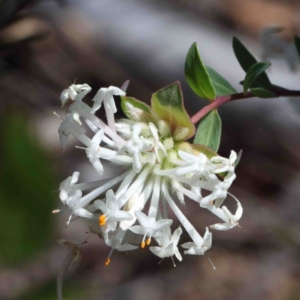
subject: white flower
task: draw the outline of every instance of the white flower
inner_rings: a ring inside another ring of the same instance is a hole
[[[100,226],[104,226],[104,232],[107,232],[116,230],[118,221],[130,220],[132,219],[132,215],[126,211],[120,210],[117,203],[116,198],[112,190],[108,190],[106,194],[106,204],[105,202],[100,200],[95,200],[94,205],[96,208],[101,210],[103,214],[99,217],[99,224]]]
[[[59,131],[62,148],[64,148],[71,134],[85,146],[76,146],[85,150],[88,160],[101,176],[100,180],[78,184],[79,171],[70,176],[60,184],[60,200],[72,211],[68,224],[73,216],[84,218],[93,232],[104,237],[105,243],[112,248],[106,262],[108,266],[113,250],[125,251],[136,249],[140,243],[142,248],[150,244],[153,237],[159,245],[148,248],[156,255],[162,258],[169,257],[173,260],[174,255],[181,261],[178,245],[182,231],[181,226],[171,234],[172,219],[168,218],[168,208],[171,209],[189,236],[191,241],[182,245],[185,254],[202,255],[212,247],[212,236],[207,227],[203,238],[177,204],[185,205],[188,199],[195,201],[200,209],[204,209],[220,218],[223,223],[213,224],[210,228],[221,230],[226,230],[237,226],[243,211],[240,202],[236,199],[238,207],[236,213],[232,214],[223,204],[228,194],[228,190],[235,178],[236,154],[233,150],[228,158],[221,157],[200,145],[193,145],[184,140],[193,135],[193,124],[189,124],[188,119],[182,122],[185,112],[181,110],[180,119],[176,119],[176,110],[153,98],[154,104],[152,109],[145,104],[131,97],[121,97],[121,105],[128,119],[115,121],[116,106],[114,100],[114,95],[124,96],[125,92],[116,87],[102,88],[95,94],[93,109],[81,100],[91,89],[87,84],[71,86],[62,93],[61,98],[63,105],[68,100],[72,100],[66,119],[60,124]],[[101,106],[103,102],[106,113],[106,123],[94,114]],[[175,113],[170,115],[169,109]],[[166,115],[160,113],[164,110]]]
[[[171,231],[169,227],[165,228],[164,229],[161,237],[157,238],[156,239],[159,245],[160,246],[153,246],[149,248],[151,252],[161,258],[171,257],[171,258],[175,255],[178,260],[182,262],[182,257],[179,251],[177,246],[179,241],[180,235],[182,234],[182,230],[180,227],[175,230],[173,234],[174,235],[171,235]]]
[[[156,221],[156,218],[152,218],[147,216],[143,213],[139,211],[135,213],[140,225],[133,226],[129,229],[133,232],[144,236],[141,245],[142,248],[144,248],[146,244],[150,245],[152,236],[153,238],[158,237],[162,234],[160,232],[163,228],[171,226],[173,222],[171,219],[167,220],[163,219]],[[145,243],[145,239],[148,235],[148,239]]]
[[[133,124],[132,133],[132,138],[120,149],[118,153],[121,154],[128,152],[133,156],[133,169],[138,173],[140,172],[142,168],[144,163],[142,159],[143,153],[145,153],[151,150],[153,146],[152,141],[148,141],[140,136],[142,131],[142,124],[138,123],[134,125]]]
[[[184,248],[189,250],[184,251],[185,254],[198,255],[204,255],[205,252],[211,248],[212,242],[212,234],[210,233],[208,228],[206,228],[206,231],[204,235],[202,243],[189,242],[181,245]]]
[[[61,183],[59,188],[60,192],[59,196],[61,201],[62,201],[64,205],[68,199],[70,193],[74,192],[74,186],[78,181],[80,173],[78,172],[74,172],[72,175],[67,178],[62,182]]]
[[[124,91],[119,88],[114,86],[111,86],[107,88],[100,88],[93,100],[94,102],[93,109],[92,107],[92,112],[95,113],[101,106],[103,102],[106,109],[109,109],[112,113],[116,113],[117,111],[114,100],[113,95],[120,96],[125,96],[126,94]]]
[[[68,88],[62,91],[60,98],[62,103],[62,108],[70,98],[73,102],[75,100],[78,94],[80,94],[80,98],[82,99],[85,95],[91,91],[91,87],[89,85],[85,84],[81,84],[77,85],[73,84]]]
[[[187,163],[184,166],[180,167],[175,171],[175,175],[180,176],[195,172],[196,173],[200,175],[207,171],[211,169],[211,166],[209,166],[208,159],[203,153],[199,153],[199,155],[198,156],[182,151],[178,151],[178,154],[182,160]]]
[[[112,160],[116,155],[116,151],[111,150],[103,147],[100,147],[100,144],[103,139],[104,135],[104,131],[103,130],[99,130],[94,136],[90,143],[90,144],[86,151],[87,155],[88,158],[90,162],[94,167],[99,174],[102,175],[103,173],[103,167],[101,162],[100,159],[101,158]]]
[[[201,200],[200,205],[202,207],[207,208],[208,205],[214,201],[215,201],[215,205],[218,209],[221,206],[227,196],[227,192],[233,181],[236,177],[235,173],[230,175],[232,176],[226,177],[222,180],[219,179],[216,175],[212,174],[211,173],[208,177],[207,175],[208,182],[207,184],[211,186],[210,189],[212,192],[211,194],[205,197]]]
[[[121,229],[118,229],[117,233],[114,235],[110,236],[106,233],[104,234],[104,238],[106,245],[111,247],[112,248],[105,262],[106,267],[108,264],[109,266],[109,264],[111,260],[110,258],[114,250],[123,251],[128,251],[137,249],[139,247],[129,244],[122,244],[122,242],[126,232]]]
[[[82,191],[80,190],[75,190],[74,192],[70,194],[66,202],[66,205],[72,210],[72,214],[71,214],[67,223],[68,224],[69,224],[73,215],[73,214],[80,217],[91,219],[93,216],[93,214],[83,207],[87,206],[85,205],[87,204],[83,201],[82,200]]]
[[[242,216],[243,212],[243,209],[239,201],[235,198],[235,199],[237,203],[237,209],[235,214],[234,215],[228,210],[226,206],[222,206],[221,210],[220,208],[214,209],[217,210],[216,213],[213,211],[211,211],[220,217],[226,222],[224,223],[218,223],[210,226],[210,228],[218,230],[227,230],[239,225],[238,221],[239,221]]]
[[[109,127],[115,131],[115,124],[114,115],[117,111],[114,100],[114,95],[123,96],[127,95],[126,94],[125,92],[118,88],[113,86],[108,87],[110,88],[100,88],[93,100],[94,101],[94,105],[91,112],[94,113],[101,107],[102,103],[103,101],[106,114]]]
[[[84,128],[79,125],[75,122],[74,121],[73,117],[69,114],[66,118],[61,124],[58,130],[60,138],[60,143],[63,149],[65,149],[65,147],[69,139],[70,134],[71,134],[80,140],[85,139],[85,132]]]
[[[231,153],[229,159],[224,158],[219,156],[213,157],[211,159],[212,162],[218,165],[216,169],[214,169],[214,173],[221,173],[226,172],[230,173],[225,177],[230,176],[234,173],[235,164],[237,159],[237,155],[235,151],[231,151]]]

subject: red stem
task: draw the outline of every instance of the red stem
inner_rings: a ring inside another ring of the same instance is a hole
[[[251,98],[256,96],[250,92],[246,92],[245,94],[243,93],[238,93],[230,95],[215,97],[217,98],[208,105],[204,107],[200,110],[193,116],[191,118],[192,123],[195,124],[200,121],[203,117],[211,111],[211,110],[216,109],[220,106],[230,101],[237,100],[246,99]],[[274,97],[287,96],[300,96],[300,91],[290,90],[285,89],[278,86],[272,85],[272,87],[271,92],[275,94],[276,96]]]

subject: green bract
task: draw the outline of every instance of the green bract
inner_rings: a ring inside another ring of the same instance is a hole
[[[194,92],[203,99],[214,100],[216,96],[216,93],[212,83],[211,79],[207,70],[202,61],[198,51],[197,44],[193,43],[188,52],[186,57],[185,64],[185,76],[188,83]]]
[[[166,121],[169,124],[174,140],[185,140],[191,138],[195,133],[195,129],[194,125],[191,121],[184,107],[182,94],[181,89],[179,82],[176,82],[163,88],[152,95],[151,105],[153,112],[157,119]]]
[[[206,146],[210,148],[214,151],[217,152],[219,148],[221,135],[221,126],[222,128],[221,120],[217,111],[218,110],[213,110],[203,118],[200,124],[197,129],[196,135],[194,141],[195,144],[200,144]]]
[[[153,115],[150,107],[146,104],[132,97],[127,97],[121,96],[121,107],[124,113],[128,118],[136,121],[145,122],[151,122],[155,123],[155,119]]]

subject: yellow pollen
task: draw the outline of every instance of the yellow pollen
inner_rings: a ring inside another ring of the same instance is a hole
[[[101,215],[99,218],[99,225],[102,226],[106,224],[106,216],[105,215]]]
[[[145,241],[142,241],[141,246],[141,248],[145,248],[146,244]]]
[[[110,260],[109,256],[108,258],[106,258],[105,262],[105,266],[108,266],[109,265],[111,260]]]
[[[149,246],[151,242],[151,238],[149,237],[146,242],[147,245]]]

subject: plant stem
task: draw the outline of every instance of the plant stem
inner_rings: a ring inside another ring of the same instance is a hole
[[[246,99],[256,97],[252,92],[246,92],[245,94],[243,93],[239,93],[223,96],[215,97],[217,98],[208,105],[204,107],[191,117],[191,121],[194,125],[198,122],[206,115],[211,111],[230,101]],[[289,90],[278,86],[272,85],[272,89],[269,90],[276,95],[276,97],[290,96],[294,97],[296,96],[300,96],[300,91],[294,90]]]

